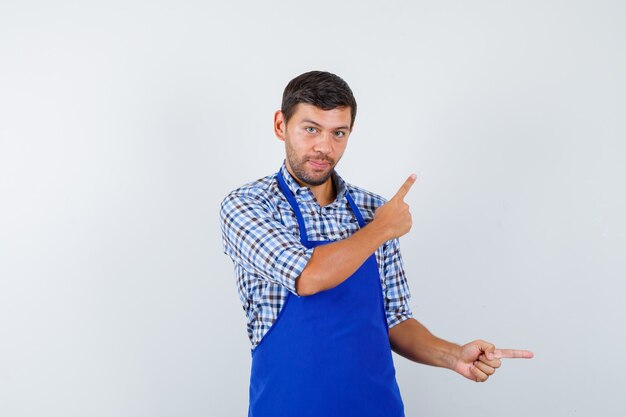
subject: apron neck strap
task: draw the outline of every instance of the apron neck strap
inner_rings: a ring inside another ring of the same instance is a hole
[[[346,187],[345,196],[354,214],[358,221],[360,228],[362,228],[365,226],[365,222],[362,216],[360,211],[356,205],[352,197]]]
[[[301,240],[303,243],[308,240],[304,219],[298,204],[293,193],[289,188],[280,170],[276,175],[281,191],[285,195],[297,218]],[[359,209],[358,208],[348,190],[346,188],[345,196],[359,224],[360,228],[363,228],[366,224]]]
[[[301,242],[308,241],[308,236],[306,230],[304,219],[300,210],[297,202],[292,192],[287,185],[280,170],[276,175],[279,185],[283,194],[284,194],[295,213],[298,222]]]

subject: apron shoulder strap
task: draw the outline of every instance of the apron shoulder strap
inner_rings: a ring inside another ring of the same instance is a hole
[[[293,194],[287,185],[283,177],[279,171],[276,175],[280,188],[285,197],[286,197],[296,216],[299,228],[300,234],[300,239],[303,244],[308,241],[308,237],[304,220],[303,216],[299,208],[299,206]]]
[[[360,228],[363,228],[365,225],[365,223],[361,213],[354,201],[347,188],[346,189],[345,196],[359,224]]]

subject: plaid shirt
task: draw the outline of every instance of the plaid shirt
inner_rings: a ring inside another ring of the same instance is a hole
[[[274,174],[235,189],[222,201],[220,213],[224,252],[231,257],[234,264],[239,297],[248,320],[248,335],[254,349],[276,320],[290,291],[296,296],[295,282],[310,259],[313,249],[308,249],[301,244],[297,219],[291,207],[281,191]],[[347,238],[360,228],[345,197],[346,189],[350,192],[366,223],[372,220],[375,210],[386,202],[382,197],[346,183],[338,174],[333,173],[333,180],[336,186],[337,198],[332,204],[320,208],[309,188],[300,186],[289,173],[283,163],[280,171],[300,206],[310,240],[339,240]],[[398,239],[388,241],[376,250],[388,328],[412,317],[409,305],[410,294],[404,271]]]

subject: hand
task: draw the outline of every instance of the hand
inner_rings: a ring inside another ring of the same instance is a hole
[[[416,180],[416,175],[412,174],[404,183],[399,190],[388,202],[377,209],[375,213],[373,221],[385,230],[389,239],[397,238],[407,233],[411,229],[412,223],[411,215],[409,209],[409,205],[404,202],[404,198],[407,194]]]
[[[521,358],[528,359],[533,358],[534,354],[526,350],[502,349],[496,349],[494,345],[481,340],[477,340],[460,347],[460,350],[457,362],[453,369],[460,374],[469,379],[478,382],[485,382],[501,365],[500,359],[505,358]]]

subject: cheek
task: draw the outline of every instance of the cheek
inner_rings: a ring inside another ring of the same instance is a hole
[[[300,153],[306,152],[306,149],[301,141],[295,141],[293,142],[292,143],[292,149],[298,154],[302,154]]]
[[[287,144],[287,148],[290,153],[295,157],[301,157],[302,155],[307,153],[307,149],[305,149],[301,141],[298,141],[297,138],[290,138],[290,139]]]
[[[347,146],[347,141],[343,141],[339,143],[334,147],[336,153],[340,155],[342,155],[344,152]]]

